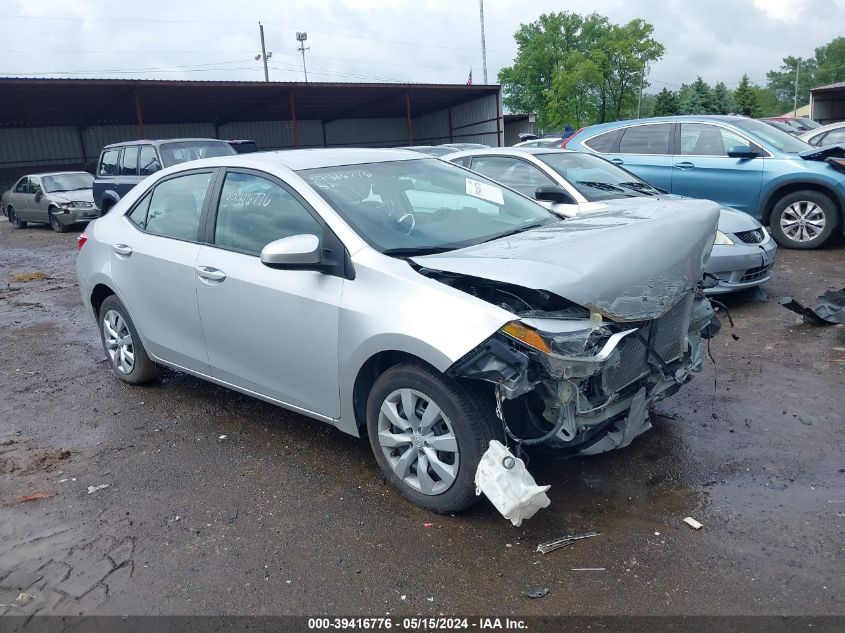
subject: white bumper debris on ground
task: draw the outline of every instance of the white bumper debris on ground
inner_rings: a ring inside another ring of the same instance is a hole
[[[499,512],[515,526],[520,526],[523,520],[530,518],[540,509],[550,505],[550,499],[545,493],[551,486],[539,486],[527,470],[523,461],[515,457],[503,444],[496,440],[491,440],[489,448],[481,458],[475,477],[477,495],[484,493]]]

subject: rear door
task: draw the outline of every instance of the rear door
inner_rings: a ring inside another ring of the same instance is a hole
[[[259,257],[262,248],[271,241],[298,234],[316,234],[323,244],[334,237],[312,209],[284,182],[262,172],[232,169],[227,171],[208,223],[208,244],[202,247],[196,265],[196,290],[212,375],[233,385],[324,416],[337,418],[340,414],[337,350],[338,344],[339,305],[345,279],[317,271],[274,269],[262,264]]]
[[[605,156],[613,163],[624,167],[655,187],[671,191],[673,174],[672,140],[674,125],[670,123],[655,123],[653,124],[639,124],[624,128],[621,134],[614,139],[614,148]]]
[[[9,203],[15,210],[18,217],[23,220],[29,219],[27,206],[29,201],[30,190],[29,177],[22,177],[16,184],[10,194]]]
[[[761,157],[740,159],[727,157],[728,148],[738,146],[751,146],[762,155],[765,151],[744,137],[729,129],[715,124],[705,123],[678,123],[679,134],[672,178],[672,193],[695,198],[711,199],[721,204],[752,214],[756,212],[761,190],[763,169],[766,159]]]
[[[111,265],[113,278],[119,293],[150,352],[156,357],[183,368],[206,375],[210,374],[197,303],[195,265],[200,250],[199,237],[202,211],[207,207],[211,183],[216,170],[207,169],[183,173],[162,180],[135,204],[124,219],[133,225],[119,232],[119,239],[112,244]]]

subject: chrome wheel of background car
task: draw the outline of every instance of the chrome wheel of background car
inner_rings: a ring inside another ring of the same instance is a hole
[[[812,201],[802,200],[793,203],[786,207],[780,217],[780,226],[784,234],[789,238],[798,242],[807,242],[818,238],[824,230],[826,222],[826,216],[822,207]]]
[[[106,350],[115,368],[123,374],[130,374],[134,368],[135,362],[134,346],[130,330],[126,322],[116,310],[109,310],[104,314],[102,325]]]
[[[402,481],[413,489],[427,495],[439,495],[449,489],[454,482],[459,468],[459,452],[457,442],[451,422],[436,403],[429,397],[414,389],[402,388],[391,392],[381,405],[378,422],[378,443],[391,468]]]

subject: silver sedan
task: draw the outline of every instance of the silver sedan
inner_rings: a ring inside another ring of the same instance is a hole
[[[29,222],[47,223],[57,232],[64,232],[74,224],[97,218],[100,214],[93,202],[92,190],[93,176],[86,172],[53,172],[23,176],[7,191],[0,196],[0,208],[15,228],[25,228]]]
[[[671,202],[599,212],[577,221],[564,221],[540,205],[474,172],[413,151],[338,149],[260,153],[206,159],[168,168],[148,178],[80,236],[77,272],[83,302],[97,324],[104,349],[116,376],[129,384],[152,381],[167,366],[321,420],[355,436],[367,436],[387,480],[412,502],[439,512],[456,512],[475,501],[474,474],[491,439],[568,455],[588,455],[621,448],[649,429],[648,405],[677,391],[702,367],[702,340],[718,332],[718,319],[697,287],[716,229],[719,207],[707,201],[691,202],[685,214],[675,213]]]
[[[634,175],[602,158],[587,153],[548,149],[514,147],[458,152],[441,158],[472,169],[533,198],[537,196],[537,188],[556,188],[560,190],[541,193],[542,203],[555,212],[565,217],[572,217],[581,212],[621,208],[652,207],[655,197],[671,200],[677,212],[684,212],[689,199],[659,191]],[[710,281],[706,294],[717,294],[738,291],[758,286],[771,279],[777,245],[760,222],[748,214],[724,207],[721,211],[715,243],[705,270]]]

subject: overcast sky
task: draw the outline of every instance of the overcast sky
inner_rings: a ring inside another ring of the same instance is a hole
[[[483,83],[478,0],[240,0],[109,2],[102,0],[0,0],[0,74],[5,76],[118,77],[262,80],[264,70],[254,56],[259,52],[258,21],[264,22],[267,50],[272,52],[270,80],[297,81],[303,78],[295,32],[308,31],[307,61],[310,81],[387,81],[464,83],[471,67],[475,83]],[[784,55],[809,56],[817,46],[845,33],[845,0],[485,0],[485,13],[489,83],[495,83],[498,70],[512,62],[515,52],[513,35],[520,23],[533,21],[540,13],[566,9],[583,13],[597,11],[619,24],[639,16],[655,26],[655,38],[666,46],[666,56],[651,68],[651,92],[691,81],[699,74],[708,82],[724,81],[732,88],[746,71],[754,82],[765,83],[765,71],[778,66]]]

